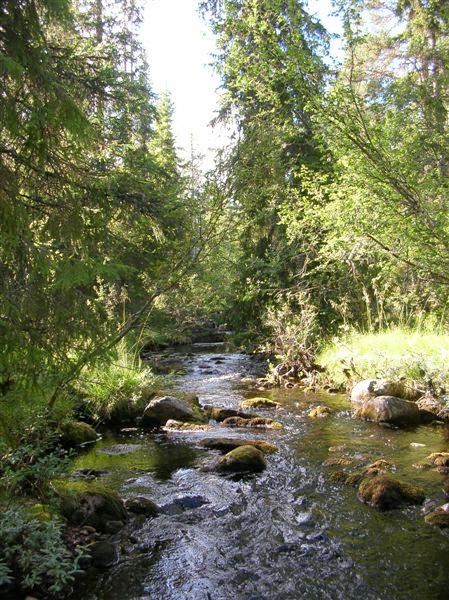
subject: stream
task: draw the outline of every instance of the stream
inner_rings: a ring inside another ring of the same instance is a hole
[[[100,442],[75,458],[74,469],[96,468],[108,471],[99,481],[118,491],[123,498],[141,494],[168,508],[156,518],[133,521],[116,535],[120,553],[118,562],[108,570],[95,572],[80,582],[71,598],[87,600],[281,600],[293,599],[436,600],[449,598],[449,534],[425,524],[420,506],[380,513],[358,501],[356,489],[331,481],[330,474],[340,468],[322,465],[328,458],[355,458],[354,469],[380,458],[393,459],[396,468],[393,475],[423,486],[428,497],[443,505],[443,474],[413,467],[432,452],[449,451],[449,430],[440,425],[428,425],[406,430],[388,428],[352,419],[348,399],[343,395],[303,393],[297,389],[260,392],[240,380],[261,370],[261,365],[254,358],[238,353],[222,353],[222,349],[202,347],[190,354],[180,351],[171,355],[186,366],[186,374],[176,378],[176,389],[198,395],[201,403],[236,408],[243,399],[263,395],[283,404],[281,409],[254,411],[282,422],[284,430],[261,431],[228,429],[217,425],[216,432],[106,434]],[[267,456],[268,467],[263,473],[237,480],[203,470],[199,467],[219,454],[199,447],[198,441],[211,435],[259,438],[277,445],[277,453]],[[307,412],[320,403],[331,407],[335,412],[328,418],[311,420]]]

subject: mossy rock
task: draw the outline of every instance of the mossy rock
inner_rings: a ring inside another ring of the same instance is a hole
[[[60,500],[60,513],[71,523],[78,526],[89,525],[102,532],[107,531],[107,523],[111,521],[121,521],[125,522],[127,519],[127,513],[123,501],[116,493],[106,489],[94,486],[85,491],[65,490],[58,493]]]
[[[198,400],[196,396],[189,398],[184,397],[183,399],[172,396],[165,396],[155,398],[145,407],[141,422],[142,427],[158,425],[163,425],[169,420],[174,420],[184,422],[196,422],[203,423],[207,422],[207,418],[204,412],[198,404]]]
[[[363,502],[379,510],[387,510],[396,508],[406,504],[421,504],[425,498],[425,492],[421,487],[410,484],[404,481],[395,479],[387,475],[379,475],[374,477],[363,480],[359,487],[359,499]]]
[[[431,525],[437,526],[441,528],[449,528],[449,512],[449,508],[448,504],[443,506],[438,508],[434,511],[425,516],[425,522]]]
[[[253,440],[234,438],[206,438],[201,441],[201,446],[210,449],[218,450],[226,453],[231,451],[236,448],[243,446],[252,446],[263,452],[265,454],[275,453],[277,450],[276,446],[265,441]]]
[[[248,418],[255,416],[244,412],[232,409],[222,407],[218,407],[209,405],[204,405],[203,409],[208,418],[214,420],[218,422],[222,422],[226,419],[231,417]]]
[[[154,517],[158,515],[160,511],[159,507],[151,500],[145,497],[140,496],[130,498],[125,501],[125,506],[128,511],[139,515],[143,515],[147,517]]]
[[[164,431],[178,431],[182,432],[197,431],[206,431],[214,429],[213,425],[202,423],[183,422],[172,419],[167,421],[163,427]]]
[[[245,445],[244,446],[240,446],[229,452],[220,459],[217,464],[217,470],[221,472],[241,473],[260,472],[266,468],[266,461],[263,452],[253,446]]]
[[[61,441],[65,446],[70,447],[79,446],[83,444],[95,442],[98,438],[97,432],[87,423],[73,421],[65,424],[62,428]]]
[[[249,428],[264,429],[283,429],[282,424],[278,422],[268,418],[257,417],[249,419],[238,417],[232,417],[225,419],[222,423],[224,427]]]
[[[257,398],[246,399],[240,403],[240,407],[244,409],[249,408],[269,408],[276,409],[280,407],[280,403],[271,400],[263,397],[255,397]]]
[[[353,464],[354,460],[350,458],[344,457],[333,457],[328,459],[323,462],[323,466],[327,467],[344,466],[349,466]]]
[[[332,414],[333,410],[326,406],[319,405],[308,413],[308,417],[316,419],[319,418],[323,418],[327,417]]]
[[[426,461],[427,460],[433,465],[439,467],[448,467],[449,465],[449,453],[447,452],[440,452],[438,453],[433,453],[426,457]]]
[[[379,423],[406,424],[415,424],[420,422],[421,418],[420,412],[415,402],[409,401],[398,397],[386,396],[378,396],[365,401],[362,405],[358,405],[354,412],[354,416],[362,419]]]

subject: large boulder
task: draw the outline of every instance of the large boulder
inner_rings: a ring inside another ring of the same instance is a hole
[[[370,421],[396,424],[407,423],[411,424],[420,422],[421,416],[416,403],[392,396],[385,395],[374,397],[365,401],[361,404],[356,406],[353,416]]]
[[[217,438],[206,438],[201,441],[201,446],[208,449],[218,450],[226,453],[231,451],[236,448],[243,446],[252,446],[263,452],[264,454],[276,452],[277,448],[268,442],[260,440],[251,440],[243,438],[224,438],[221,437]]]
[[[61,442],[68,447],[73,447],[94,442],[98,439],[98,433],[88,424],[83,422],[71,421],[62,426],[61,431]]]
[[[223,472],[238,473],[261,472],[266,468],[266,461],[263,452],[253,446],[247,445],[243,446],[240,446],[229,452],[221,458],[219,460],[216,467],[218,471]]]
[[[60,509],[63,516],[71,523],[78,526],[90,525],[99,531],[106,532],[108,528],[108,523],[112,521],[124,523],[127,519],[127,513],[123,502],[118,495],[111,491],[104,489],[97,488],[88,491],[80,492],[63,492],[59,494],[61,504]]]
[[[351,403],[354,405],[360,405],[373,398],[380,396],[388,396],[403,397],[404,387],[402,384],[388,380],[370,379],[359,381],[352,389],[351,394]]]
[[[379,475],[374,477],[363,480],[359,487],[358,494],[361,501],[379,510],[387,510],[397,508],[405,504],[422,504],[425,498],[424,490],[421,487],[412,485],[404,481],[393,478],[387,475]]]
[[[184,422],[204,421],[204,415],[201,409],[192,401],[182,400],[173,396],[155,397],[145,408],[141,422],[142,426],[162,425],[171,419]]]

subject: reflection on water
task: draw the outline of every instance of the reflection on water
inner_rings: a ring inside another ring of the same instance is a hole
[[[87,578],[74,597],[92,600],[166,599],[171,600],[342,599],[437,600],[449,597],[449,535],[425,524],[418,506],[381,514],[358,502],[355,489],[331,482],[332,469],[322,465],[330,456],[354,458],[354,468],[377,458],[393,458],[397,476],[424,486],[428,497],[443,503],[442,474],[412,467],[433,452],[449,450],[447,430],[435,425],[400,431],[352,420],[345,396],[303,394],[295,390],[274,390],[263,394],[283,404],[275,418],[283,423],[286,430],[252,433],[277,445],[279,452],[268,457],[268,468],[263,474],[236,482],[198,468],[214,454],[198,448],[198,441],[209,433],[109,437],[76,459],[75,468],[97,468],[109,471],[102,480],[119,490],[123,497],[143,493],[162,506],[181,496],[202,496],[210,502],[201,507],[144,521],[135,532],[125,529],[120,535],[120,561],[113,569]],[[177,357],[185,363],[188,373],[179,379],[178,388],[198,394],[202,403],[236,407],[243,398],[261,394],[241,384],[240,379],[261,369],[251,358],[238,354],[216,355],[211,352]],[[306,413],[317,403],[330,405],[336,412],[328,419],[310,420]],[[124,443],[139,445],[127,454],[102,454],[101,449]],[[248,436],[248,432],[218,429],[217,434]],[[272,415],[269,411],[258,410],[260,414]],[[411,446],[412,441],[426,446]]]

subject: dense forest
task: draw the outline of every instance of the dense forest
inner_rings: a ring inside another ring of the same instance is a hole
[[[215,35],[217,49],[213,63],[221,79],[221,100],[215,121],[229,130],[229,142],[216,154],[214,168],[206,172],[194,147],[188,160],[180,156],[173,129],[173,105],[169,94],[157,96],[150,86],[151,72],[140,38],[144,5],[138,0],[3,0],[0,4],[0,457],[0,586],[10,598],[66,596],[85,563],[84,546],[69,525],[69,474],[76,447],[102,430],[135,423],[151,399],[171,392],[184,365],[161,360],[163,350],[200,341],[225,340],[227,350],[257,356],[266,370],[254,384],[260,396],[276,389],[343,392],[369,376],[400,381],[376,396],[401,398],[426,397],[426,411],[447,421],[449,238],[449,4],[444,0],[335,0],[333,6],[343,25],[337,57],[331,55],[335,40],[304,0],[198,0],[198,10]],[[408,393],[397,391],[405,380]]]

